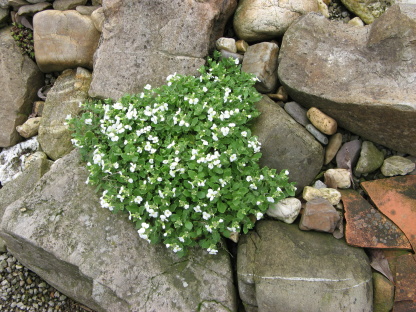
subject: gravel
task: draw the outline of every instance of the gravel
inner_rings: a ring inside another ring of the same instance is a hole
[[[17,260],[14,256],[7,252],[0,254],[0,311],[5,312],[31,311],[38,312],[94,312],[94,311],[74,301],[58,291],[48,284],[33,272],[28,269],[21,264]]]

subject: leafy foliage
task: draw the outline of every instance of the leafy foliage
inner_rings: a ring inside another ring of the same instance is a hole
[[[33,30],[22,25],[23,24],[16,23],[11,24],[13,25],[11,29],[12,36],[17,43],[22,52],[22,54],[27,54],[31,59],[35,59],[34,49]]]
[[[259,115],[253,104],[261,98],[253,86],[257,79],[248,73],[241,72],[238,62],[232,59],[223,59],[218,62],[208,58],[208,66],[201,68],[199,77],[175,75],[167,76],[167,84],[153,90],[148,84],[140,94],[123,96],[117,103],[111,100],[95,100],[82,105],[85,112],[78,118],[68,118],[68,122],[74,131],[73,142],[80,150],[87,163],[90,174],[88,183],[98,186],[102,193],[100,205],[113,211],[128,211],[130,218],[136,225],[140,237],[152,243],[162,242],[181,256],[185,255],[188,248],[198,245],[216,255],[221,236],[229,237],[232,232],[248,232],[273,202],[294,194],[295,188],[288,180],[288,171],[283,171],[279,174],[273,169],[259,167],[260,145],[256,137],[251,134],[249,122]]]

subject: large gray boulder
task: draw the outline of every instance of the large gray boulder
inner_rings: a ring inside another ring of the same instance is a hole
[[[311,13],[292,25],[285,34],[280,51],[278,72],[279,78],[292,98],[301,105],[308,107],[316,107],[336,120],[340,126],[369,140],[402,152],[416,155],[416,129],[414,125],[416,118],[416,49],[412,46],[416,36],[416,6],[409,4],[399,4],[393,6],[368,27],[358,27],[327,19],[320,15]]]
[[[9,26],[0,30],[0,85],[2,89],[0,99],[0,147],[8,147],[14,145],[23,139],[16,130],[16,127],[24,123],[27,119],[32,110],[32,103],[36,100],[37,92],[44,83],[43,75],[33,61],[27,56],[23,54],[12,37]]]
[[[224,249],[216,255],[210,255],[201,249],[194,249],[188,257],[180,258],[162,245],[152,245],[139,237],[134,225],[125,214],[114,214],[100,206],[98,197],[93,188],[85,184],[88,174],[80,160],[79,151],[75,150],[68,155],[56,161],[48,172],[40,179],[31,192],[25,194],[19,199],[6,207],[1,224],[1,236],[5,241],[10,252],[24,265],[36,273],[59,291],[98,312],[109,311],[113,312],[136,311],[198,311],[201,305],[201,311],[236,311],[236,300],[229,255]]]
[[[93,63],[93,56],[97,48],[100,37],[100,32],[96,29],[90,16],[80,14],[75,10],[62,11],[56,10],[47,10],[38,13],[33,17],[34,33],[34,47],[37,64],[42,71],[47,73],[51,72],[80,67],[92,69]]]
[[[304,187],[310,184],[322,168],[323,162],[324,152],[322,147],[307,130],[290,117],[284,109],[267,97],[265,96],[255,105],[261,114],[255,121],[252,128],[253,134],[257,136],[261,144],[262,157],[260,160],[260,165],[276,169],[280,172],[282,170],[288,170],[290,181],[296,181],[297,193],[300,193]]]
[[[103,2],[104,14],[106,18],[104,24],[101,43],[94,57],[94,66],[93,79],[90,91],[90,96],[116,99],[127,93],[137,93],[147,84],[154,86],[161,85],[166,82],[166,77],[176,72],[180,74],[197,74],[197,69],[205,63],[205,58],[210,51],[214,49],[216,40],[222,36],[226,22],[233,12],[236,6],[236,0],[207,0],[203,1],[161,0],[140,0],[134,1],[108,0]]]
[[[49,92],[42,112],[42,117],[38,132],[39,132],[38,139],[43,151],[52,159],[55,160],[69,153],[73,148],[71,141],[71,132],[66,124],[66,118],[69,114],[73,117],[79,114],[81,110],[79,104],[84,102],[88,97],[88,91],[91,81],[91,73],[85,69],[80,67],[75,70],[68,69],[59,76],[54,85]]]
[[[240,0],[234,16],[233,24],[238,37],[249,42],[256,42],[266,40],[272,40],[279,36],[282,36],[290,25],[301,16],[309,12],[319,12],[318,2],[314,0],[293,0],[289,1],[265,0]]]
[[[329,312],[340,311],[356,311],[371,312],[373,295],[372,288],[372,274],[368,259],[363,249],[348,246],[343,240],[337,240],[331,235],[315,232],[308,232],[300,231],[297,225],[274,221],[261,221],[256,224],[256,230],[241,237],[238,247],[237,270],[239,292],[247,312],[312,311]]]

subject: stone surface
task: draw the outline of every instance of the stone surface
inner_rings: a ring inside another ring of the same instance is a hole
[[[235,39],[231,38],[228,38],[222,37],[218,39],[217,38],[216,45],[217,50],[225,50],[236,54],[237,50]]]
[[[238,37],[249,42],[262,41],[270,40],[283,35],[292,22],[304,14],[312,11],[319,12],[319,8],[316,1],[300,0],[287,1],[267,0],[240,0],[237,9],[235,13],[233,23],[235,31]]]
[[[91,14],[91,18],[94,24],[94,25],[99,32],[102,32],[103,27],[105,19],[104,13],[104,9],[101,7],[92,12]]]
[[[390,8],[369,27],[356,27],[336,21],[331,21],[317,14],[311,13],[291,25],[285,34],[279,54],[279,78],[293,100],[306,107],[316,107],[336,120],[339,126],[361,136],[367,140],[381,144],[397,151],[416,155],[416,131],[414,125],[416,118],[416,95],[415,91],[416,50],[411,47],[416,35],[416,20],[414,5],[408,4],[396,4]]]
[[[351,179],[352,179],[350,171],[346,169],[342,169],[339,168],[335,169],[329,169],[324,173],[325,183],[327,185],[331,184],[330,188],[349,188],[351,185]]]
[[[127,214],[114,214],[100,207],[99,200],[93,187],[89,187],[84,183],[88,174],[75,151],[54,163],[50,170],[40,179],[31,192],[25,194],[6,208],[1,225],[1,236],[5,241],[11,253],[24,265],[36,273],[59,291],[98,312],[111,311],[197,311],[202,304],[212,306],[214,311],[229,310],[236,311],[236,300],[229,255],[223,250],[216,255],[209,255],[201,249],[192,250],[188,257],[179,258],[172,252],[160,245],[151,245],[139,237],[133,223],[128,220]]]
[[[412,175],[401,176],[378,180],[362,182],[361,185],[364,190],[369,196],[378,209],[397,225],[404,233],[408,239],[414,251],[416,250],[416,209],[416,176]]]
[[[337,124],[336,120],[325,114],[315,107],[311,107],[307,112],[307,116],[308,118],[311,122],[318,130],[327,135],[332,135],[336,133],[337,129]]]
[[[393,307],[394,299],[394,285],[385,277],[379,273],[375,272],[373,274],[373,287],[374,291],[373,308],[373,312],[390,312]]]
[[[22,140],[15,127],[24,123],[31,112],[32,107],[32,103],[36,98],[37,90],[43,85],[43,75],[39,70],[35,63],[27,56],[23,56],[19,48],[12,37],[10,31],[10,27],[0,29],[0,85],[3,91],[0,97],[0,147],[8,147],[14,145]]]
[[[53,4],[53,8],[56,10],[62,10],[60,11],[68,10],[72,10],[76,8],[77,6],[81,5],[85,5],[87,2],[87,0],[54,0]]]
[[[371,271],[367,257],[362,249],[347,246],[345,242],[323,233],[299,231],[298,227],[294,224],[290,225],[276,221],[261,221],[256,224],[256,231],[252,231],[247,235],[243,235],[238,245],[237,268],[237,274],[240,296],[247,311],[261,311],[265,312],[284,311],[319,311],[323,312],[346,311],[372,311],[372,280]]]
[[[321,144],[326,145],[328,144],[328,138],[321,132],[315,127],[311,124],[309,124],[305,127]]]
[[[342,3],[347,7],[349,11],[353,13],[359,17],[367,24],[371,24],[377,18],[381,16],[384,12],[392,3],[392,1],[386,0],[341,0]]]
[[[289,177],[291,182],[295,180],[298,194],[302,191],[305,186],[310,184],[321,169],[323,161],[323,148],[304,128],[295,121],[277,104],[265,96],[255,105],[262,114],[254,121],[252,129],[253,134],[257,136],[262,145],[261,147],[262,157],[260,160],[260,166],[266,166],[277,169],[279,171],[287,169],[290,173]]]
[[[46,10],[35,15],[33,20],[34,30],[34,47],[37,64],[43,72],[48,72],[61,71],[72,68],[81,67],[92,69],[93,61],[93,56],[97,48],[100,37],[100,32],[96,29],[92,20],[89,16],[83,15],[74,10],[65,11],[53,10]]]
[[[45,10],[52,7],[52,4],[48,2],[40,2],[40,3],[29,5],[25,5],[19,8],[17,14],[21,16],[27,16],[25,15],[32,16],[38,12]]]
[[[341,197],[341,193],[337,190],[332,188],[323,188],[317,189],[313,187],[307,186],[306,186],[303,191],[303,192],[302,196],[304,200],[309,201],[310,201],[317,198],[323,198],[328,200],[331,204],[332,205],[337,205],[340,201]]]
[[[34,136],[38,134],[39,124],[40,126],[41,117],[34,117],[36,118],[31,118],[26,121],[23,125],[19,126],[16,127],[16,129],[21,136],[25,138],[29,138]]]
[[[361,148],[360,157],[355,168],[355,172],[360,173],[370,173],[376,170],[382,166],[384,159],[384,155],[382,151],[378,150],[373,143],[368,141],[364,141]]]
[[[75,8],[80,14],[85,15],[90,15],[96,10],[102,7],[100,6],[88,6],[80,5]]]
[[[275,218],[289,224],[294,222],[298,216],[301,209],[301,203],[299,199],[295,198],[286,198],[270,206],[266,213],[271,217]]]
[[[51,159],[55,160],[69,153],[73,148],[71,141],[71,133],[65,124],[67,115],[75,116],[79,114],[80,110],[79,103],[85,101],[88,96],[88,91],[91,80],[91,74],[88,70],[81,68],[74,70],[66,70],[60,75],[49,93],[44,106],[43,115],[39,129],[39,142],[43,150]]]
[[[344,205],[346,224],[346,228],[345,235],[347,243],[354,246],[369,248],[393,248],[412,249],[409,241],[400,229],[389,219],[371,205],[357,192],[353,190],[341,190],[342,196],[342,201]]]
[[[236,47],[238,52],[243,53],[245,53],[247,50],[249,46],[247,42],[243,40],[238,40],[236,43]]]
[[[22,170],[23,172],[25,158],[38,150],[39,146],[37,139],[37,137],[33,137],[33,138],[15,145],[11,147],[3,149],[0,154],[0,182],[3,186],[7,183],[11,181],[21,174]]]
[[[307,117],[306,111],[302,106],[297,103],[292,101],[293,102],[287,102],[284,107],[285,111],[295,120],[302,125],[306,127],[310,122],[308,118]]]
[[[342,135],[341,133],[337,133],[333,135],[329,138],[329,141],[327,147],[326,145],[324,163],[325,165],[330,163],[336,155],[342,144]]]
[[[273,43],[265,42],[260,43],[249,46],[247,50],[244,55],[242,66],[242,71],[250,73],[254,75],[260,80],[256,82],[255,86],[258,91],[262,93],[267,93],[275,91],[277,86],[277,60],[279,49],[277,44]]]
[[[356,164],[359,158],[362,144],[360,140],[355,140],[344,143],[339,150],[336,156],[336,161],[338,169],[339,168],[352,170]]]
[[[329,201],[323,198],[318,198],[310,200],[306,204],[299,225],[299,229],[308,231],[311,230],[323,232],[333,233],[340,219],[340,215]]]
[[[382,164],[381,169],[382,174],[389,177],[392,176],[401,175],[405,175],[415,170],[415,163],[409,159],[399,156],[391,156],[393,157],[386,158]]]
[[[225,24],[236,8],[236,0],[224,0],[190,1],[174,0],[170,1],[154,0],[127,1],[115,0],[108,0],[103,4],[104,14],[106,18],[103,29],[101,43],[95,55],[93,78],[90,91],[90,96],[116,99],[127,93],[138,93],[147,83],[154,87],[164,84],[167,76],[176,72],[180,74],[197,74],[197,70],[205,63],[205,58],[215,46],[215,41],[223,35]]]
[[[49,169],[52,162],[47,160],[47,155],[39,151],[34,153],[35,157],[30,161],[27,160],[22,173],[8,183],[4,185],[0,190],[0,219],[1,219],[7,206],[20,198],[24,194],[28,194],[32,190],[35,185],[40,179]]]

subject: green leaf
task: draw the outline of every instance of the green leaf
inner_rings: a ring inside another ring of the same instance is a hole
[[[217,205],[218,212],[223,213],[226,211],[227,207],[227,205],[221,201],[219,201],[218,200]]]
[[[190,221],[186,222],[185,223],[185,227],[189,230],[190,230],[194,227],[193,226],[192,222],[188,222]]]

